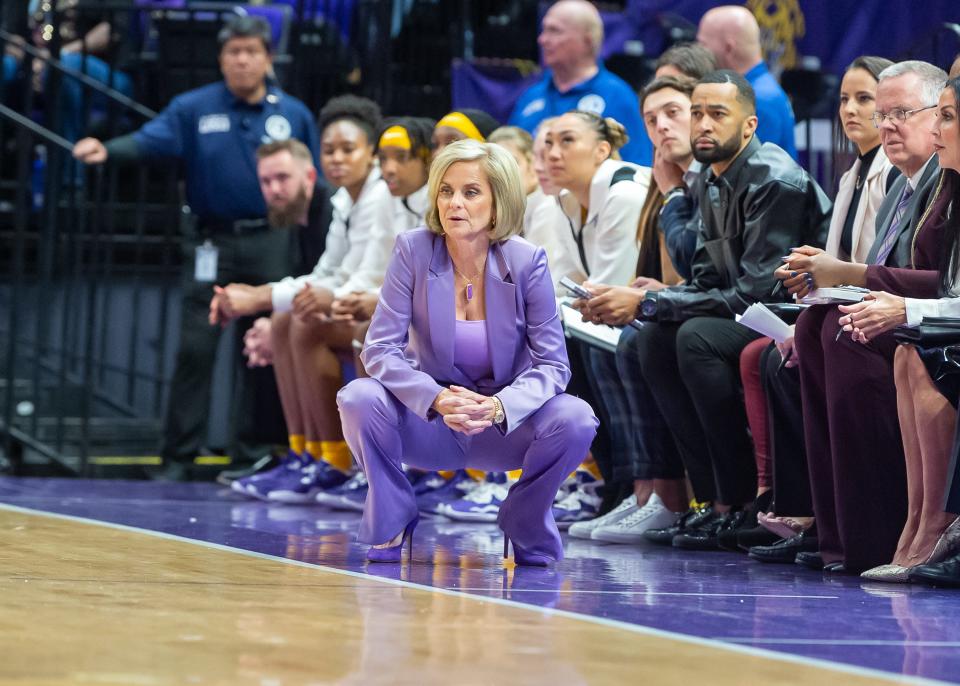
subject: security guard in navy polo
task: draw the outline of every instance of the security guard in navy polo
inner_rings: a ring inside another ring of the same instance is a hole
[[[213,284],[271,282],[291,273],[290,237],[267,227],[266,206],[257,180],[255,150],[263,143],[295,137],[307,145],[317,161],[319,137],[307,106],[267,81],[272,66],[270,25],[259,17],[239,16],[228,21],[218,36],[221,47],[219,61],[224,80],[178,95],[157,117],[132,134],[104,142],[89,137],[75,143],[74,157],[88,164],[133,162],[146,158],[177,158],[184,169],[187,200],[197,225],[185,239],[182,315],[179,350],[171,386],[161,451],[165,464],[162,476],[175,479],[188,478],[188,466],[201,448],[206,435],[211,382],[219,331],[206,323]],[[240,426],[257,426],[255,403],[263,403],[266,396],[278,403],[271,370],[247,370],[242,381],[243,391],[233,412],[232,443]],[[230,447],[233,458],[242,460],[256,457],[237,444]],[[238,321],[238,336],[247,326]]]

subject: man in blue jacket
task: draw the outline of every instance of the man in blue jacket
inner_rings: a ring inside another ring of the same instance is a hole
[[[188,478],[188,468],[205,440],[213,366],[220,330],[206,323],[214,285],[242,282],[262,283],[281,279],[291,271],[290,243],[280,232],[271,231],[266,219],[267,210],[257,176],[255,150],[264,143],[295,138],[307,145],[317,163],[319,140],[313,117],[305,105],[268,81],[271,64],[271,29],[263,19],[242,16],[229,21],[220,34],[220,65],[224,80],[178,95],[157,117],[133,133],[104,143],[92,137],[79,140],[74,148],[74,157],[87,164],[134,162],[146,158],[178,159],[184,171],[187,200],[197,225],[184,240],[180,342],[170,389],[161,452],[165,466],[163,475],[175,479]],[[240,407],[252,407],[273,384],[270,370],[245,371]],[[238,446],[231,451],[237,457],[249,459],[257,456]]]
[[[546,70],[542,79],[530,87],[517,101],[509,122],[532,133],[542,120],[576,109],[593,112],[603,117],[611,117],[624,125],[631,140],[619,151],[625,160],[646,166],[652,166],[652,147],[640,118],[637,96],[626,82],[606,69],[598,59],[603,40],[603,24],[597,9],[585,0],[561,0],[552,6],[544,16],[538,42],[542,51],[542,60]]]

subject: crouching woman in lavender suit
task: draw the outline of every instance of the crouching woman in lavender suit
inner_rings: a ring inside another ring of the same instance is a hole
[[[525,200],[516,162],[508,151],[496,145],[467,140],[448,145],[433,161],[429,179],[428,228],[399,234],[361,357],[369,377],[353,381],[339,392],[338,401],[346,441],[368,477],[369,489],[358,539],[372,545],[366,557],[372,561],[398,561],[418,521],[418,507],[401,464],[432,470],[470,467],[489,471],[524,470],[500,509],[498,522],[518,564],[545,565],[561,558],[564,550],[550,509],[560,484],[583,459],[596,432],[597,420],[588,404],[563,392],[571,374],[545,251],[516,236],[522,228]]]

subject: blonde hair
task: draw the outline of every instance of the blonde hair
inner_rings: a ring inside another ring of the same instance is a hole
[[[515,146],[518,152],[532,165],[533,159],[533,139],[530,133],[519,127],[513,126],[501,126],[492,132],[487,138],[487,142],[499,144],[507,143]]]
[[[450,144],[442,149],[434,159],[430,169],[428,184],[429,205],[425,217],[427,227],[439,236],[444,234],[437,205],[440,185],[448,169],[458,162],[479,162],[481,168],[486,175],[493,194],[493,225],[489,234],[492,241],[501,241],[521,233],[526,202],[518,165],[512,154],[500,145],[465,139]]]

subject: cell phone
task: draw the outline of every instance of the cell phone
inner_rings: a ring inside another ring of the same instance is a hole
[[[571,293],[579,298],[588,299],[594,297],[591,293],[568,277],[563,275],[560,280],[560,285],[567,289]]]

